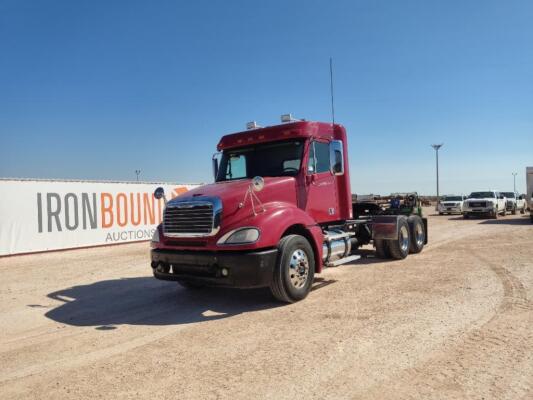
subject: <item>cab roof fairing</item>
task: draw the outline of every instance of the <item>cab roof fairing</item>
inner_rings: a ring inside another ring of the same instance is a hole
[[[217,146],[217,151],[262,143],[301,138],[321,138],[330,140],[333,139],[333,124],[320,122],[306,121],[298,121],[296,122],[286,123],[278,125],[244,131],[239,132],[223,136]],[[340,125],[335,123],[335,127],[345,129]]]

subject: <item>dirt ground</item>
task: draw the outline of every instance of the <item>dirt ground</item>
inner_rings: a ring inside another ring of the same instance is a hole
[[[0,399],[49,399],[141,398],[160,399],[296,399],[533,399],[533,226],[526,217],[518,215],[492,220],[464,220],[457,216],[429,216],[430,243],[422,253],[400,261],[383,261],[368,257],[353,264],[329,269],[319,276],[308,299],[290,306],[274,303],[267,290],[246,291],[214,289],[187,291],[170,282],[160,282],[151,277],[147,243],[6,258],[0,260]]]

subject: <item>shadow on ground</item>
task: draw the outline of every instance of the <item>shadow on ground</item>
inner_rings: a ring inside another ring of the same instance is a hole
[[[49,318],[57,322],[74,326],[94,326],[100,330],[115,329],[116,325],[170,325],[194,323],[225,318],[244,313],[279,307],[284,304],[275,301],[267,289],[253,289],[245,290],[220,288],[184,289],[176,283],[159,281],[151,277],[136,277],[101,281],[90,284],[71,287],[48,294],[48,297],[63,303],[45,314]],[[312,290],[316,290],[335,282],[317,278]]]
[[[498,225],[527,225],[531,226],[532,224],[531,220],[529,215],[521,215],[520,218],[516,218],[508,219],[507,218],[497,219],[486,220],[482,222],[480,222],[481,224]]]

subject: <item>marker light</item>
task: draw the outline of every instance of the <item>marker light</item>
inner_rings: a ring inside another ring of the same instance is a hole
[[[261,126],[256,123],[258,122],[254,121],[251,121],[246,124],[246,128],[247,130],[251,130],[261,128]]]
[[[292,114],[288,113],[290,114],[285,114],[281,115],[281,122],[284,123],[295,121],[297,120],[294,118],[293,118]]]

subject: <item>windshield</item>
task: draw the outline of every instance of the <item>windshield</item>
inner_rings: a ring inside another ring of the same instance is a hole
[[[469,198],[479,199],[484,198],[494,198],[495,196],[493,192],[474,192],[470,194]]]
[[[512,192],[502,192],[503,195],[507,198],[515,198],[515,194]]]
[[[442,199],[442,201],[461,201],[463,200],[461,196],[444,196]]]
[[[300,170],[304,141],[298,140],[292,140],[256,145],[256,146],[231,149],[224,151],[220,162],[220,166],[216,181],[224,181],[248,178],[252,178],[256,176],[270,177],[287,176],[295,176]]]

